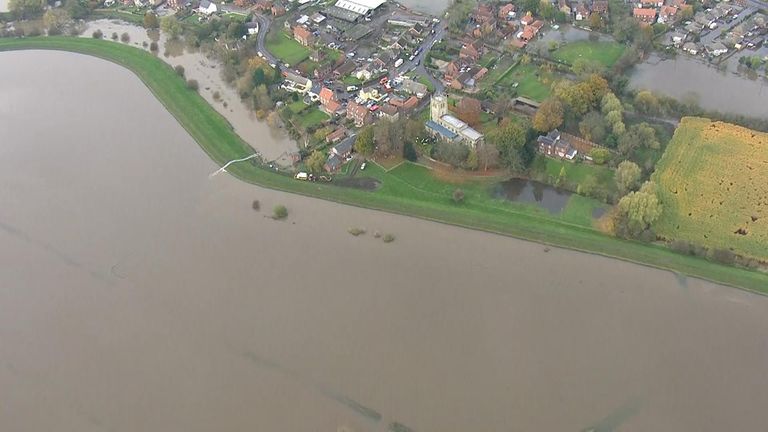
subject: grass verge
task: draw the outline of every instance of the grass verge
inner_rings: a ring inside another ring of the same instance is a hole
[[[507,204],[492,205],[492,200],[477,198],[481,191],[487,195],[487,189],[462,186],[466,194],[465,202],[459,205],[452,202],[450,193],[452,189],[420,180],[410,164],[401,177],[387,173],[372,163],[365,174],[379,176],[385,183],[375,192],[336,187],[332,185],[296,181],[290,176],[277,173],[246,163],[232,165],[227,171],[241,180],[260,186],[324,199],[336,202],[412,216],[506,235],[627,260],[758,292],[768,294],[768,274],[716,264],[702,259],[675,253],[667,248],[609,237],[592,228],[547,216],[545,212],[534,211],[529,207]],[[114,42],[84,38],[56,37],[38,37],[18,39],[0,39],[0,50],[47,49],[68,51],[95,56],[121,65],[131,70],[139,77],[213,160],[220,164],[252,154],[254,150],[233,131],[231,125],[195,92],[190,91],[169,65],[144,50]],[[403,180],[411,175],[415,176],[409,181]]]

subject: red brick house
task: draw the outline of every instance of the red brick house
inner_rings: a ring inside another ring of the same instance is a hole
[[[310,46],[314,44],[314,36],[311,31],[306,28],[302,26],[296,26],[293,30],[293,36],[295,40],[304,46]]]
[[[335,101],[336,99],[334,92],[330,89],[326,87],[323,87],[319,93],[319,97],[320,103],[324,105],[331,101]]]
[[[372,123],[372,116],[369,110],[364,106],[358,104],[354,102],[349,102],[347,109],[346,115],[348,119],[353,119],[355,126],[360,127]]]
[[[284,15],[286,12],[286,8],[280,5],[273,5],[271,8],[271,12],[274,17],[275,15],[275,17]]]
[[[656,21],[656,10],[647,8],[633,8],[633,17],[643,23],[652,24]]]
[[[500,7],[498,14],[499,19],[507,19],[512,17],[516,9],[515,5],[511,3],[504,5]]]
[[[459,53],[459,57],[462,58],[469,59],[473,61],[477,61],[481,57],[482,53],[482,41],[475,41],[471,43],[464,45],[461,49]]]

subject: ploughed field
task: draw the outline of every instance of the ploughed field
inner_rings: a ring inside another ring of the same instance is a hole
[[[659,185],[660,198],[663,203],[663,213],[655,227],[658,234],[668,239],[683,240],[710,248],[731,249],[738,254],[765,260],[768,256],[768,134],[721,122],[713,122],[707,119],[687,117],[682,119],[681,123],[658,165],[654,178]]]

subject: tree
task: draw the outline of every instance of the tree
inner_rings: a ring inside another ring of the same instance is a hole
[[[496,146],[501,163],[513,171],[522,171],[525,167],[528,161],[525,152],[526,134],[526,130],[519,125],[508,120],[504,120],[500,126],[489,133],[486,138],[488,142]]]
[[[615,180],[620,194],[624,195],[638,186],[641,175],[641,170],[638,165],[630,161],[623,161],[617,167],[615,175]]]
[[[158,51],[159,47],[157,42],[153,41],[152,41],[149,46],[150,51],[155,53]]]
[[[71,16],[67,10],[60,8],[47,10],[43,16],[43,23],[46,29],[50,32],[52,31],[60,33],[61,29],[71,20]]]
[[[556,186],[560,187],[564,186],[567,178],[567,174],[566,171],[565,166],[562,166],[560,171],[556,182]]]
[[[564,111],[562,103],[558,100],[554,98],[549,98],[542,103],[533,118],[533,127],[537,130],[543,132],[548,132],[562,125]]]
[[[631,192],[620,200],[618,204],[616,224],[617,230],[617,234],[636,237],[651,226],[660,216],[662,212],[662,206],[655,193],[656,187],[652,182],[646,182],[639,192]]]
[[[147,29],[155,29],[159,28],[159,21],[157,15],[152,12],[146,12],[143,19],[143,26]]]
[[[619,99],[611,92],[607,92],[603,97],[601,101],[601,110],[604,115],[608,113],[613,111],[617,111],[622,112],[623,108],[621,103]]]
[[[187,87],[190,89],[194,91],[198,91],[199,89],[199,82],[198,84],[197,80],[191,79],[187,81]]]
[[[634,104],[637,110],[645,114],[657,114],[659,110],[659,103],[658,99],[654,94],[649,91],[641,91],[636,94],[634,101]]]
[[[305,164],[308,170],[313,173],[319,173],[323,171],[326,159],[324,154],[316,149],[307,159],[305,162]]]
[[[95,39],[100,39],[103,37],[103,33],[99,28],[92,33],[92,37]]]
[[[602,115],[595,111],[590,111],[582,120],[579,124],[579,131],[582,137],[593,142],[602,143],[606,135],[606,123]]]
[[[579,76],[588,76],[594,74],[601,74],[605,72],[605,67],[599,62],[582,58],[579,58],[574,61],[571,68],[574,73]]]
[[[162,18],[160,22],[160,29],[169,36],[170,39],[176,39],[182,34],[183,30],[182,25],[176,16],[171,15]],[[146,15],[145,17],[145,28],[146,26]]]
[[[42,12],[46,4],[45,0],[9,0],[8,7],[10,12],[19,19],[26,19],[36,15]]]
[[[469,148],[461,142],[451,141],[447,142],[439,142],[436,148],[435,157],[439,160],[450,164],[455,167],[461,166],[467,159],[469,155]]]
[[[185,68],[181,65],[176,65],[174,68],[174,69],[178,76],[184,78],[185,74]]]
[[[123,32],[125,33],[122,33],[121,38],[120,38],[123,43],[129,43],[130,41],[130,36],[127,32]]]
[[[262,84],[257,87],[253,90],[253,96],[254,108],[262,110],[270,110],[275,106],[270,96],[266,85]]]
[[[374,132],[372,126],[368,126],[363,128],[357,136],[354,145],[355,150],[359,153],[365,156],[369,156],[372,155],[375,149],[374,138]]]
[[[466,159],[464,164],[467,169],[472,170],[476,170],[478,167],[479,163],[478,154],[476,149],[470,149],[469,153]]]
[[[495,167],[499,162],[499,152],[496,146],[487,142],[483,142],[478,146],[476,150],[478,158],[478,165],[483,167],[481,168],[487,171],[489,167]]]
[[[64,8],[69,14],[71,18],[78,19],[82,19],[86,17],[90,14],[91,10],[84,3],[79,0],[66,0],[64,3]]]
[[[288,212],[287,208],[283,205],[278,205],[274,207],[273,212],[273,218],[279,220],[281,220],[287,218],[288,214]]]
[[[606,149],[597,147],[591,150],[589,155],[592,159],[595,164],[601,165],[606,163],[610,158],[610,151]]]
[[[602,19],[599,13],[594,12],[590,14],[588,22],[589,23],[589,27],[593,30],[600,30],[603,26],[603,24]]]

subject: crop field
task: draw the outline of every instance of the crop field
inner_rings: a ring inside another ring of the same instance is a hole
[[[713,122],[707,119],[686,117],[682,121],[661,160],[653,177],[659,186],[661,200],[663,204],[663,214],[655,226],[657,234],[669,239],[683,240],[711,248],[730,249],[739,254],[760,259],[768,259],[768,134],[721,122]]]

